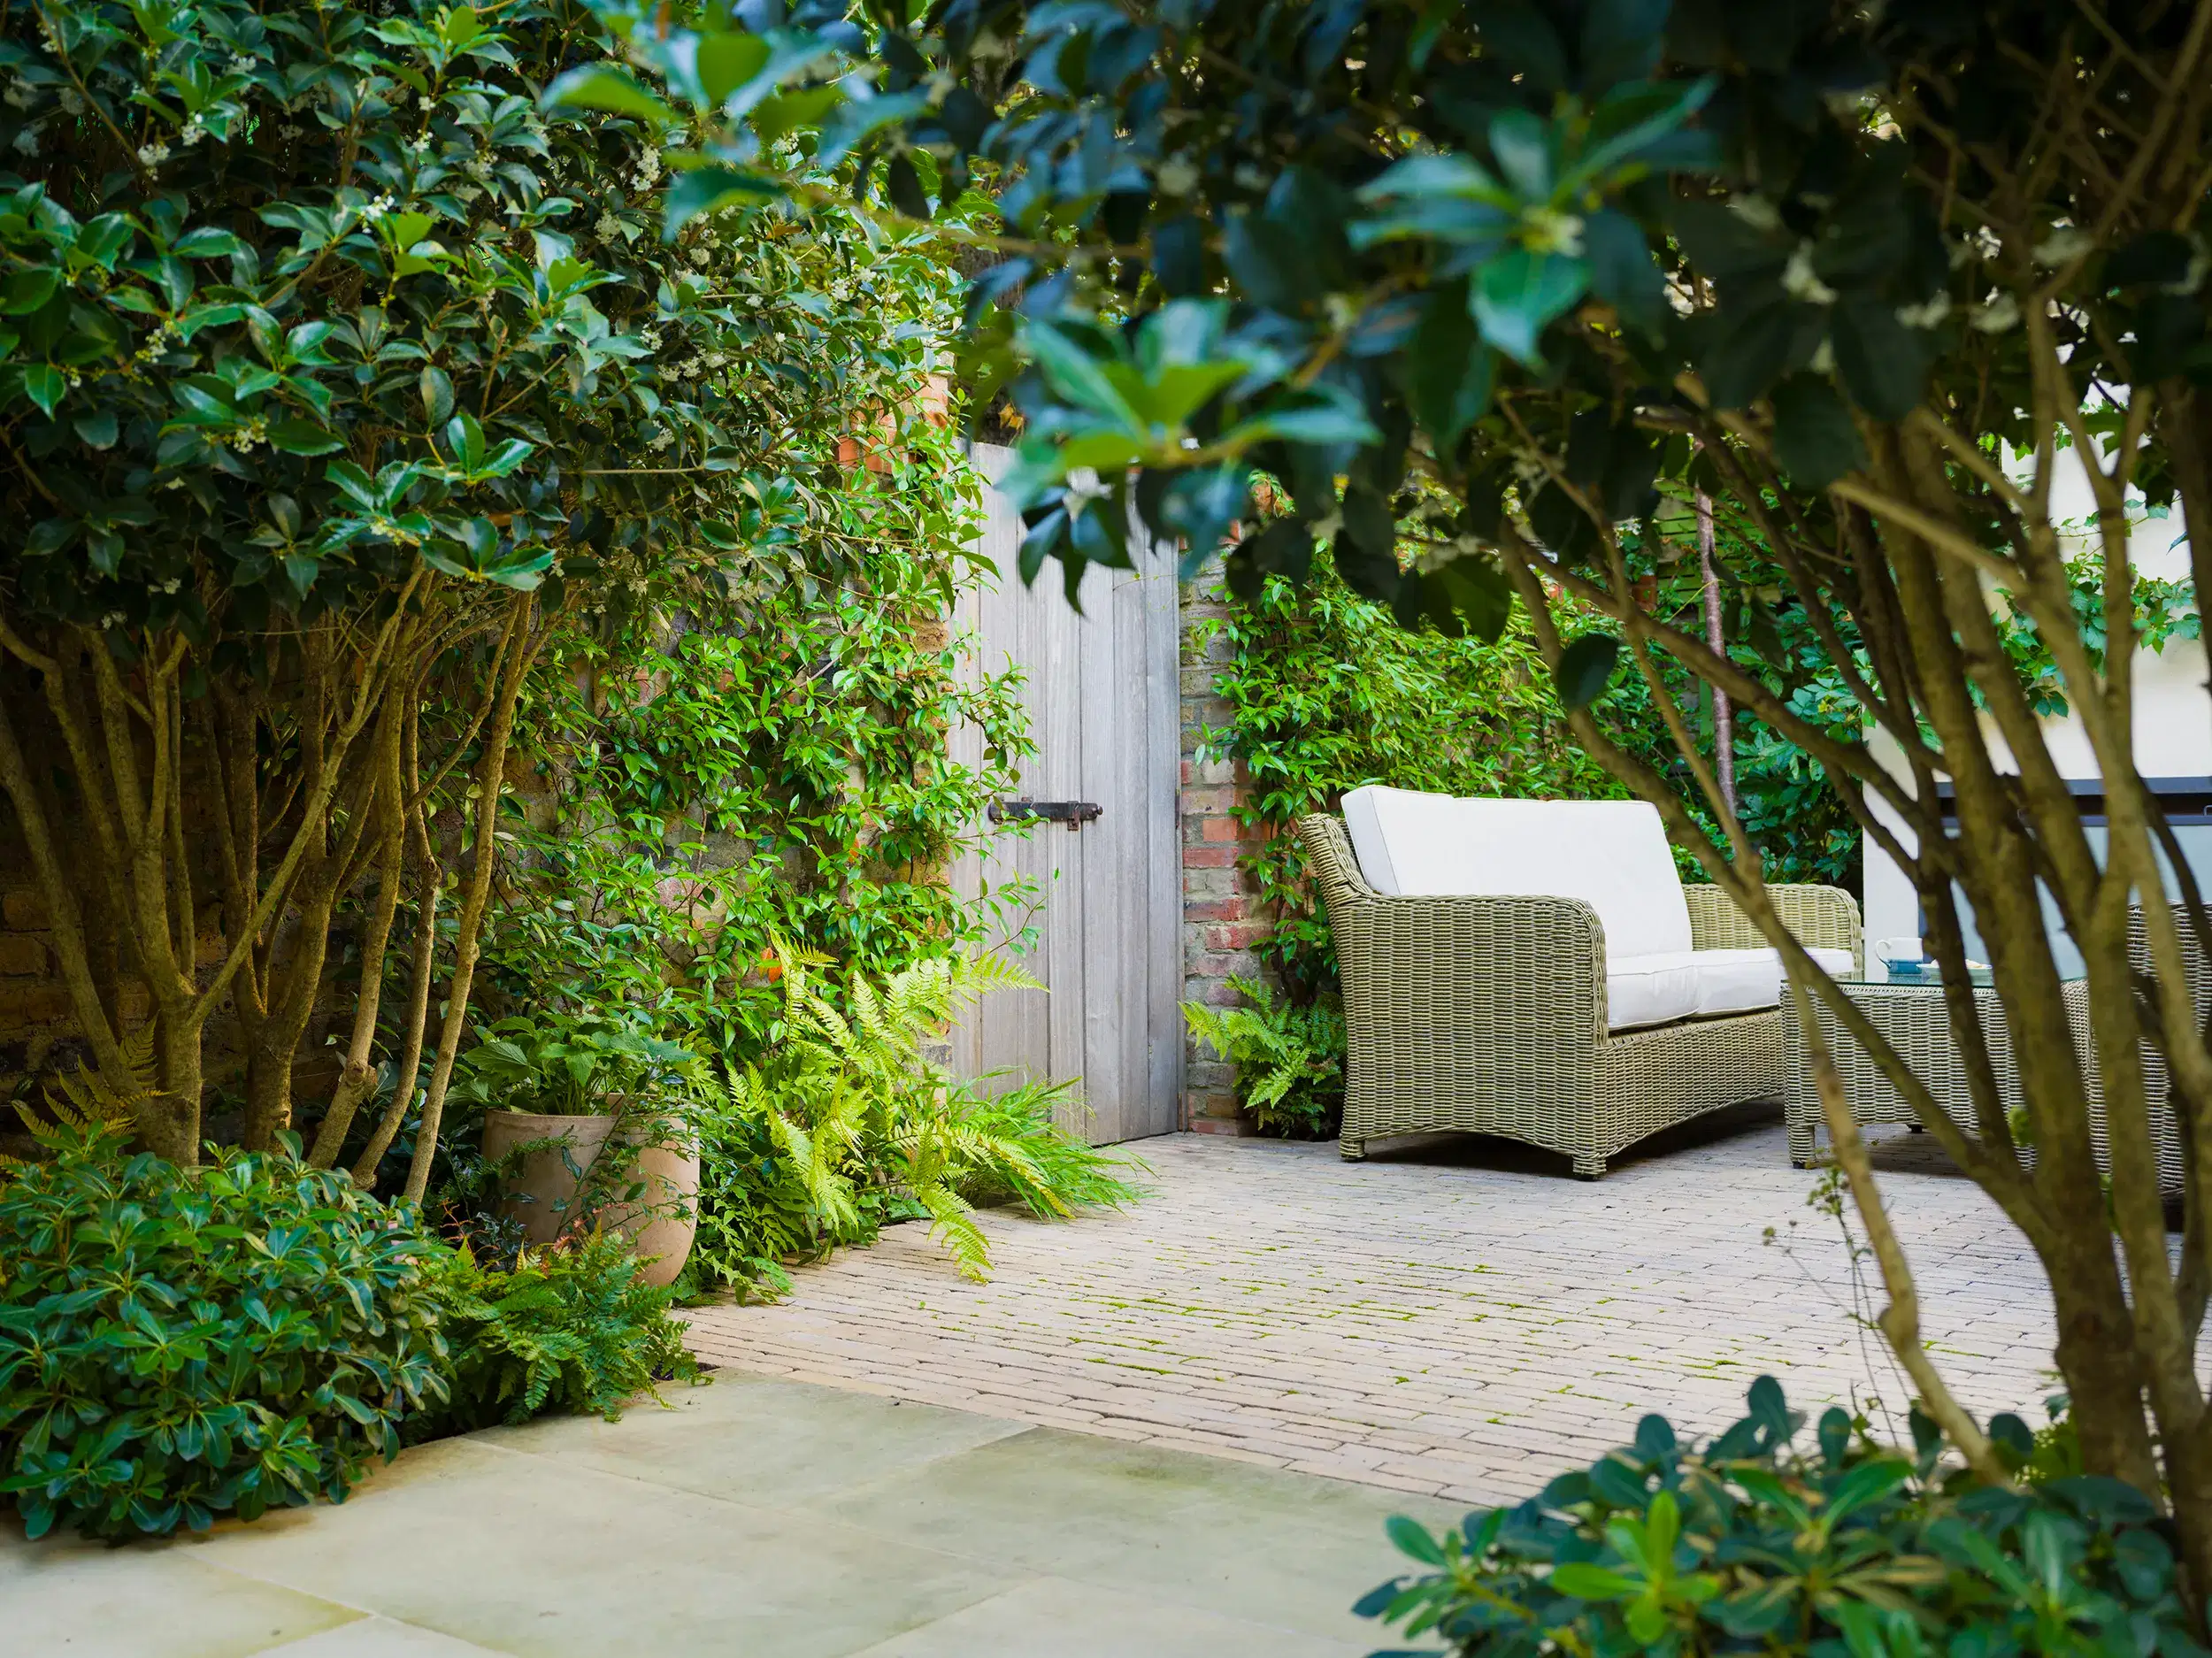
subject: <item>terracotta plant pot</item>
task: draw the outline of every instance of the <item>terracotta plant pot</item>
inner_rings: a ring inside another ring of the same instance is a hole
[[[649,1259],[641,1277],[656,1286],[672,1283],[681,1271],[695,1240],[701,1171],[697,1152],[650,1145],[639,1150],[634,1178],[645,1183],[644,1201],[639,1205],[610,1204],[599,1217],[605,1230],[630,1237],[635,1253]],[[542,1245],[553,1242],[578,1194],[578,1181],[566,1166],[560,1149],[549,1148],[526,1154],[503,1182],[500,1213],[518,1218],[529,1242]],[[614,1117],[561,1115],[492,1111],[485,1118],[483,1153],[488,1161],[496,1163],[517,1147],[532,1141],[565,1138],[570,1159],[588,1173],[603,1152],[618,1120]]]

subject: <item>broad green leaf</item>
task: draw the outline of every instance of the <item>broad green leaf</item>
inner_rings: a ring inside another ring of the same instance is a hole
[[[1558,253],[1537,253],[1516,246],[1481,266],[1470,297],[1472,314],[1486,342],[1530,368],[1541,366],[1540,339],[1546,327],[1582,297],[1589,280],[1586,262]]]
[[[272,447],[287,453],[312,457],[330,453],[344,447],[340,438],[317,423],[304,418],[292,418],[274,422],[268,428],[267,436]]]
[[[1447,1560],[1442,1548],[1425,1526],[1406,1516],[1392,1516],[1386,1522],[1386,1533],[1395,1547],[1410,1558],[1431,1566],[1442,1566]]]
[[[1873,298],[1853,296],[1833,307],[1831,335],[1837,370],[1854,403],[1877,419],[1890,422],[1902,420],[1919,402],[1934,346],[1929,331],[1908,327],[1899,320],[1893,308]]]
[[[1570,713],[1587,708],[1601,697],[1617,667],[1620,649],[1619,641],[1608,633],[1587,633],[1565,646],[1553,677],[1563,707]]]
[[[1551,1585],[1561,1593],[1581,1600],[1601,1602],[1622,1599],[1640,1592],[1643,1586],[1640,1580],[1611,1569],[1587,1562],[1566,1562],[1554,1568],[1550,1578]]]
[[[771,54],[770,42],[759,35],[743,32],[710,30],[700,35],[695,56],[695,69],[709,107],[719,109],[740,86],[752,79],[768,63]]]
[[[541,107],[547,109],[588,109],[629,116],[660,125],[677,126],[681,119],[665,101],[646,89],[628,73],[600,65],[572,69],[557,79],[541,97]]]
[[[1857,426],[1843,401],[1826,379],[1808,373],[1794,374],[1774,389],[1771,400],[1774,411],[1773,445],[1777,460],[1793,484],[1801,488],[1817,490],[1866,463],[1867,457]]]
[[[711,214],[742,203],[757,203],[781,195],[782,186],[772,179],[719,164],[709,164],[679,173],[664,195],[664,234],[670,240],[694,218]]]
[[[22,386],[27,394],[48,417],[52,415],[67,391],[67,380],[63,370],[50,364],[37,364],[26,366],[22,372]]]

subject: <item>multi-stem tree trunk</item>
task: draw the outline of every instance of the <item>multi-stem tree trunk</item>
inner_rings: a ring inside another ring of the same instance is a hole
[[[329,985],[330,936],[345,905],[359,906],[360,986],[342,1064],[311,1154],[319,1167],[335,1163],[360,1105],[375,1092],[381,984],[410,863],[418,912],[412,995],[402,1014],[401,1078],[364,1172],[372,1169],[411,1101],[436,968],[439,869],[426,829],[436,795],[482,739],[476,775],[488,845],[518,684],[546,633],[527,595],[512,595],[495,609],[419,576],[378,623],[332,617],[261,641],[267,659],[249,670],[211,672],[180,635],[138,638],[127,659],[89,629],[0,626],[8,666],[0,691],[0,779],[45,907],[78,1033],[115,1096],[131,1101],[141,1143],[180,1163],[197,1158],[210,1025],[223,1008],[234,1011],[246,1086],[242,1142],[264,1148],[293,1125],[295,1062]],[[468,906],[445,1014],[447,1045],[458,1048],[482,900]],[[461,722],[431,754],[421,733],[426,687],[442,672]],[[487,676],[471,646],[489,622],[498,641]],[[150,1075],[133,1062],[134,1043],[150,1046]],[[61,787],[33,755],[58,756]]]

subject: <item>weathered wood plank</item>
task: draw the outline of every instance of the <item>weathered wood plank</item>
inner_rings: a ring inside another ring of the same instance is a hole
[[[1180,874],[1174,813],[1180,753],[1173,566],[1148,558],[1141,576],[1094,569],[1085,575],[1080,613],[1068,605],[1054,569],[1032,590],[1018,582],[1019,516],[994,492],[981,542],[999,577],[962,608],[978,636],[972,672],[995,671],[1010,659],[1027,675],[1022,696],[1039,752],[1025,764],[1018,793],[1039,800],[1094,800],[1105,815],[1075,832],[1053,824],[995,837],[989,850],[961,859],[955,889],[972,900],[1019,871],[1040,889],[1033,910],[1008,917],[995,941],[1016,944],[1025,924],[1034,928],[1033,946],[1018,959],[1049,991],[991,996],[955,1038],[955,1062],[970,1076],[1007,1067],[1056,1079],[1080,1078],[1089,1108],[1068,1113],[1065,1126],[1101,1141],[1142,1137],[1179,1126]],[[1010,452],[979,444],[974,456],[987,478],[1002,476]],[[956,752],[972,764],[980,758],[979,735],[968,732]]]
[[[1183,979],[1181,925],[1183,895],[1179,811],[1181,739],[1179,587],[1175,576],[1177,550],[1171,543],[1154,549],[1146,578],[1148,723],[1144,751],[1148,836],[1143,902],[1149,931],[1147,953],[1149,980],[1148,1005],[1148,1133],[1168,1133],[1181,1129],[1182,1065],[1185,1051],[1180,1009]]]

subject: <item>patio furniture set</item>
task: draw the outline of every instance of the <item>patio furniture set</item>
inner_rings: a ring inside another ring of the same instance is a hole
[[[1612,1155],[1658,1131],[1737,1102],[1782,1100],[1792,1162],[1805,1167],[1822,1122],[1802,1030],[1784,1004],[1780,957],[1719,887],[1682,883],[1657,810],[1647,802],[1465,799],[1370,786],[1344,795],[1341,817],[1312,814],[1299,824],[1332,922],[1341,970],[1348,1039],[1341,1155],[1357,1159],[1379,1138],[1446,1130],[1502,1136],[1566,1154],[1578,1177],[1601,1178]],[[1970,1127],[1973,1111],[1939,984],[1870,979],[1857,901],[1836,887],[1784,884],[1768,889],[1786,924],[1955,1119]],[[1824,1005],[1815,1008],[1857,1122],[1916,1124],[1912,1110]],[[1978,989],[2008,1109],[2019,1102],[2002,1011],[1988,988]],[[2181,1163],[2170,1112],[2156,1122],[2162,1172],[2177,1191]],[[2079,1045],[2090,1040],[2082,986],[2066,988]]]

